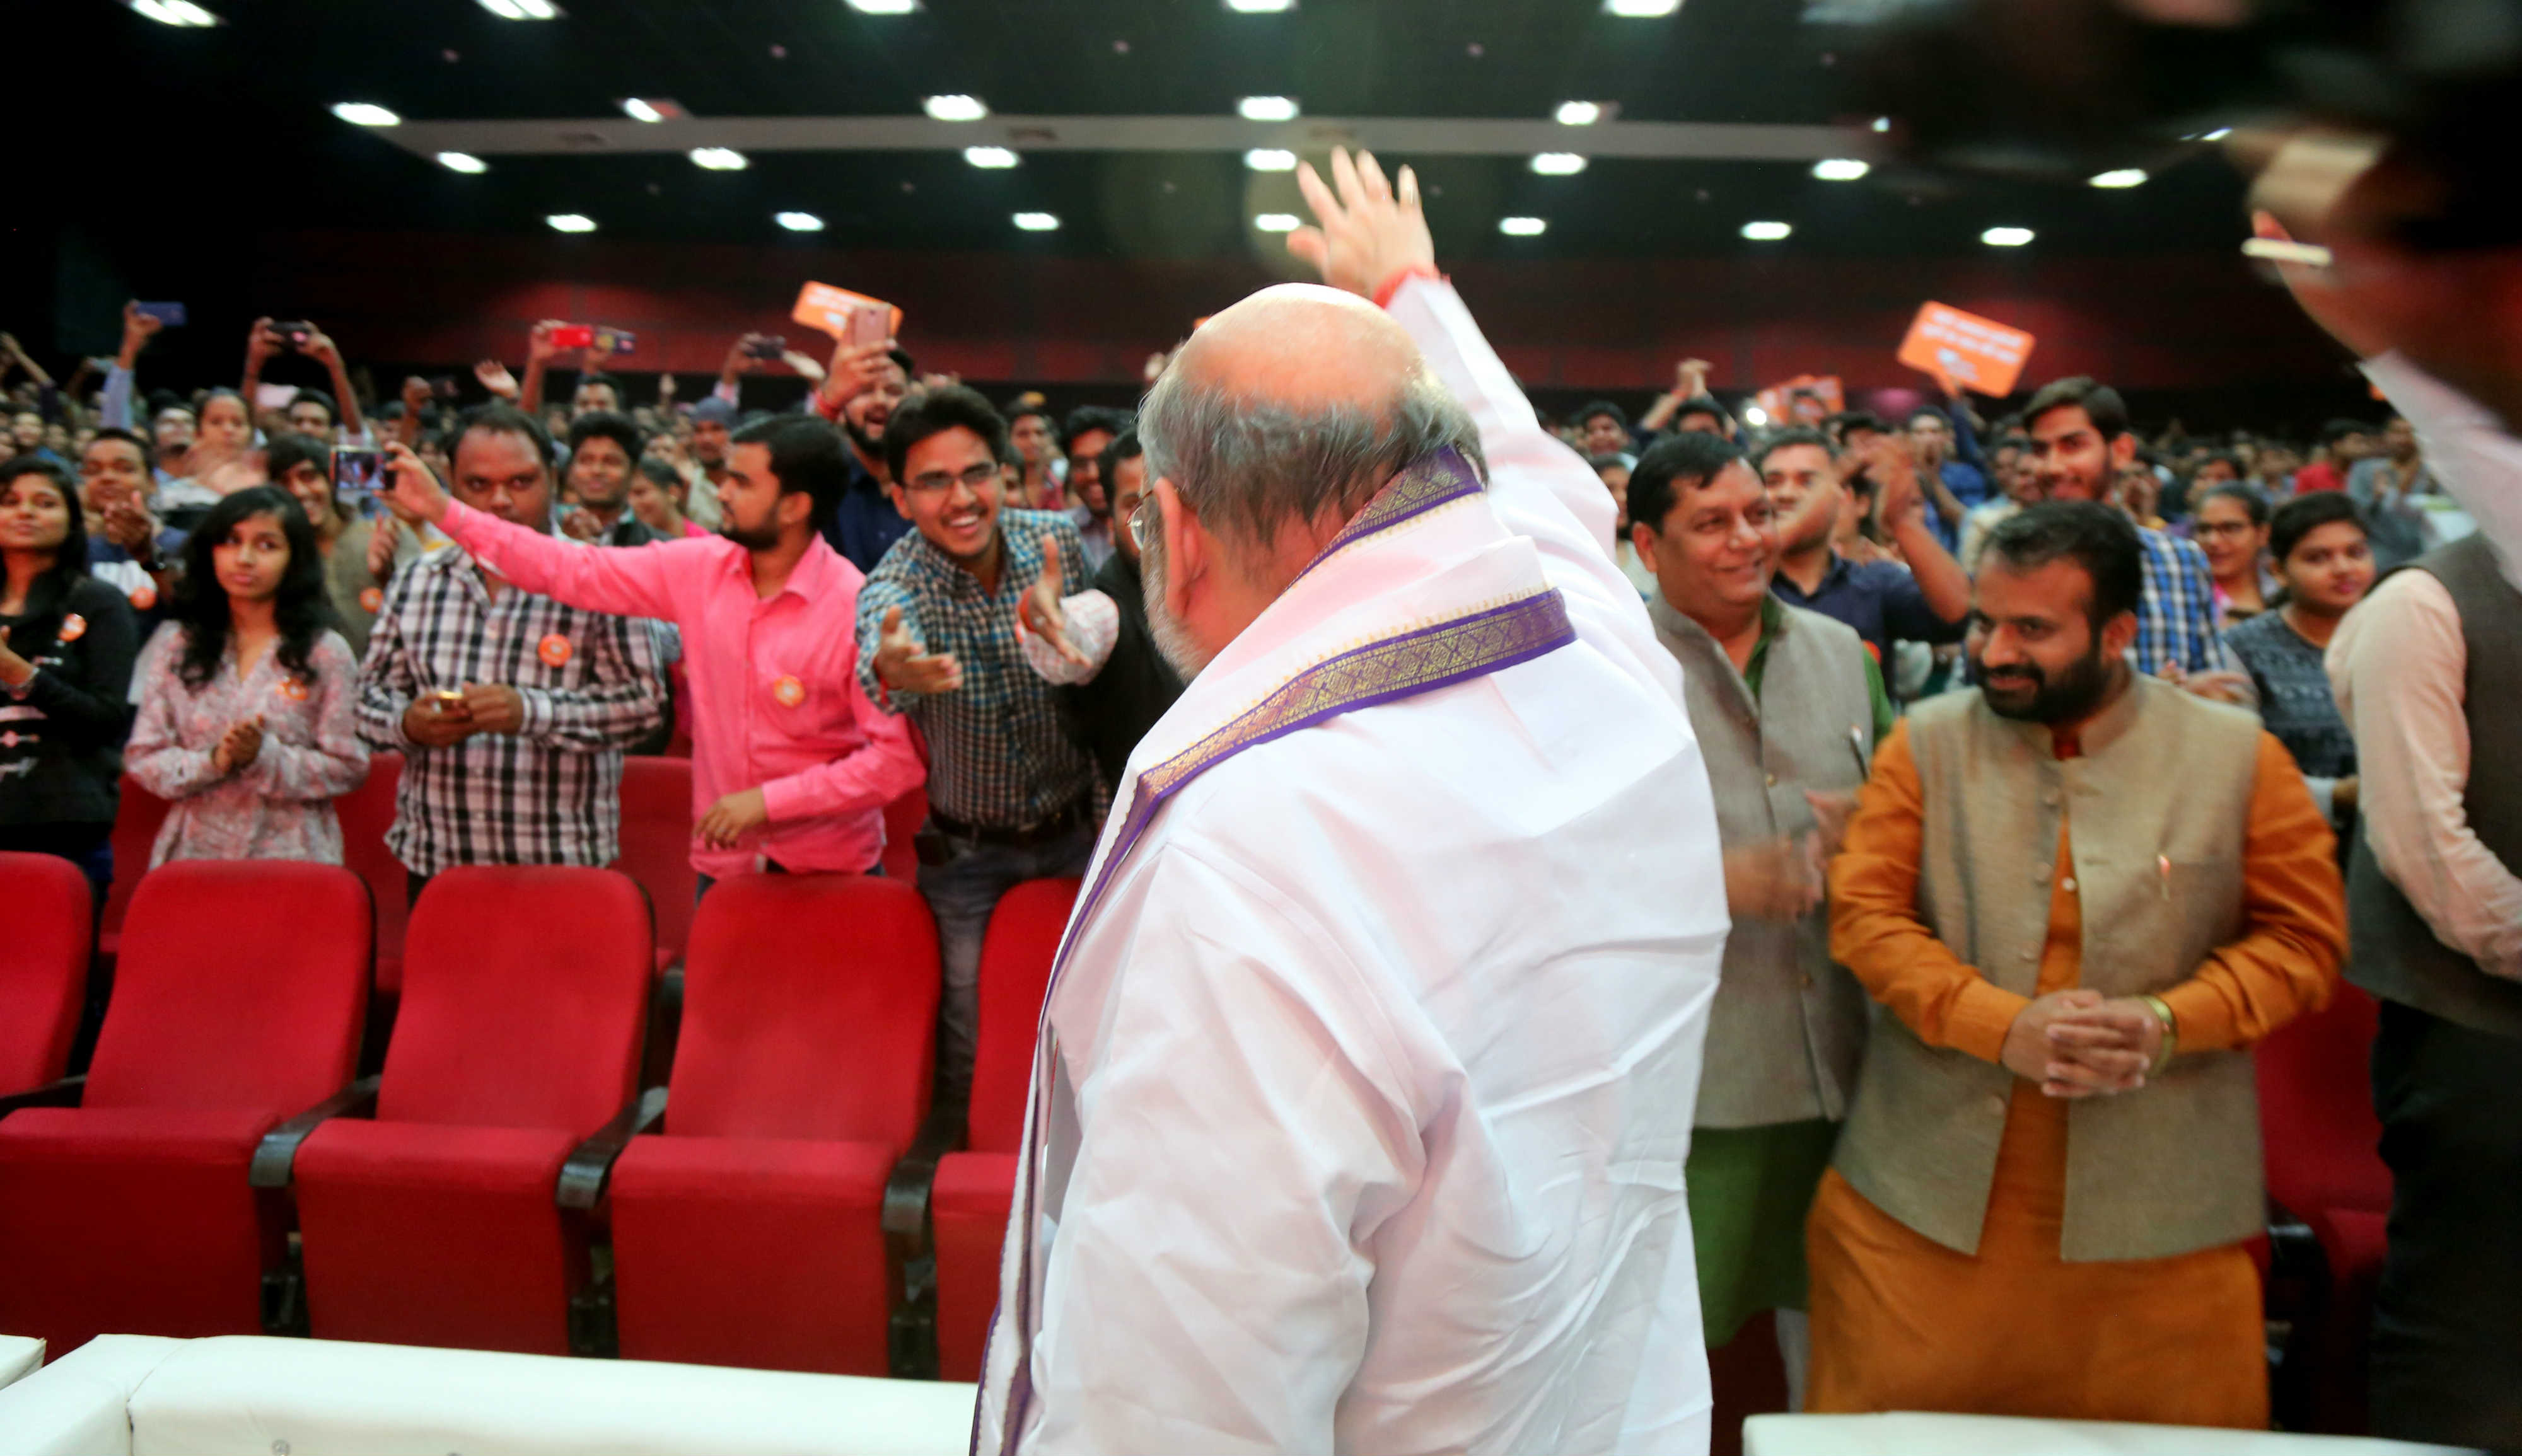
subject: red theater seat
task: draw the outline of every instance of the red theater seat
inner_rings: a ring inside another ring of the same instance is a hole
[[[136,886],[148,871],[155,842],[170,805],[126,775],[120,781],[117,818],[111,836],[115,873],[97,934],[99,954],[110,959],[117,953],[121,928]]]
[[[887,1176],[917,1131],[929,1099],[940,973],[935,926],[923,899],[905,882],[865,877],[740,875],[719,882],[699,910],[686,966],[683,1022],[663,1135],[636,1137],[616,1163],[610,1189],[621,1351],[623,1357],[874,1376],[886,1375],[890,1282],[880,1215]]]
[[[883,818],[885,843],[879,862],[888,877],[915,885],[918,867],[913,838],[927,818],[928,804],[923,787],[911,790],[886,806]]]
[[[649,895],[656,929],[656,965],[661,970],[682,960],[694,914],[696,876],[690,861],[694,821],[690,760],[684,757],[626,756],[621,793],[621,857],[616,867],[631,877]]]
[[[555,1188],[564,1159],[631,1099],[653,965],[649,914],[638,887],[615,871],[588,868],[464,866],[433,878],[411,919],[400,1010],[384,1065],[374,1120],[334,1118],[312,1131],[297,1154],[295,1169],[310,1325],[316,1337],[550,1353],[569,1352],[569,1299],[587,1284],[584,1229],[555,1206]]]
[[[0,903],[8,906],[8,929],[0,938],[0,1095],[22,1092],[55,1080],[64,1074],[81,1007],[90,955],[93,919],[90,886],[78,868],[66,859],[44,854],[0,852]]]
[[[263,1271],[278,1266],[286,1236],[285,1207],[248,1185],[248,1165],[264,1131],[331,1094],[351,1076],[368,987],[371,924],[365,888],[342,868],[281,861],[177,861],[149,874],[130,901],[117,984],[78,1107],[29,1107],[0,1120],[0,1329],[47,1338],[55,1357],[107,1331],[188,1337],[259,1332]]]
[[[397,795],[404,761],[401,753],[385,750],[371,754],[368,774],[358,787],[334,800],[342,834],[346,867],[360,877],[370,889],[376,920],[375,985],[381,997],[398,996],[409,907],[407,871],[386,845],[386,835],[395,818]]]
[[[929,1206],[937,1265],[939,1361],[944,1380],[977,1380],[990,1316],[998,1298],[1002,1254],[1031,1082],[1040,1013],[1054,958],[1077,894],[1078,880],[1028,881],[1002,897],[988,927],[979,972],[979,1030],[965,1151],[950,1154],[939,1161]]]

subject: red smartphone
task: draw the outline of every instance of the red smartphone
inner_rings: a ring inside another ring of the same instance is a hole
[[[594,341],[594,327],[590,325],[564,325],[552,331],[551,341],[554,347],[566,349],[590,347]]]

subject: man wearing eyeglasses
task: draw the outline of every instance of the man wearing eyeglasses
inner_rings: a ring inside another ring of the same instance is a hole
[[[1078,530],[1063,513],[1004,509],[1002,465],[1012,458],[1005,424],[985,398],[968,388],[950,387],[912,395],[894,410],[883,436],[894,504],[914,528],[888,549],[859,596],[856,617],[860,679],[869,699],[916,723],[930,748],[929,823],[919,836],[919,886],[937,919],[944,969],[939,1064],[940,1096],[960,1102],[968,1087],[975,1049],[978,967],[983,934],[999,897],[1022,880],[1082,874],[1092,848],[1094,766],[1060,722],[1053,687],[1028,666],[1015,630],[1017,608],[1043,573],[1050,551],[1070,564],[1086,559]]]

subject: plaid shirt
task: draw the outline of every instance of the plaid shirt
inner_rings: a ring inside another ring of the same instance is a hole
[[[373,625],[357,706],[359,731],[370,743],[407,755],[387,845],[411,872],[428,876],[459,863],[608,865],[618,857],[623,751],[662,725],[667,698],[663,645],[654,622],[582,611],[508,585],[493,601],[467,552],[445,545],[396,572]],[[420,747],[402,734],[402,712],[420,695],[468,683],[513,686],[523,700],[524,723],[518,734],[478,733],[445,750]]]
[[[2136,669],[2147,674],[2160,674],[2166,665],[2175,663],[2189,673],[2235,668],[2217,625],[2212,572],[2199,545],[2141,525],[2143,579],[2137,632],[2132,651]]]
[[[1004,562],[996,593],[984,593],[976,576],[957,566],[915,529],[893,543],[858,594],[859,676],[868,698],[892,713],[908,712],[926,738],[931,757],[928,796],[937,810],[965,824],[1005,829],[1039,823],[1088,797],[1094,787],[1093,763],[1061,728],[1053,688],[1029,668],[1014,625],[1019,602],[1041,573],[1045,533],[1058,541],[1063,563],[1083,565],[1084,547],[1075,526],[1062,513],[1009,509],[999,516]],[[941,696],[890,693],[875,673],[874,660],[885,613],[895,606],[927,653],[955,655],[961,669],[961,687]]]

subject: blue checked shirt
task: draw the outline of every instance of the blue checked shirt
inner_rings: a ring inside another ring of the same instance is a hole
[[[2176,664],[2189,673],[2233,669],[2236,665],[2226,649],[2217,625],[2212,574],[2202,549],[2193,542],[2140,525],[2143,576],[2137,633],[2132,651],[2135,668],[2147,674],[2160,674],[2168,664]]]
[[[990,593],[915,529],[889,547],[859,593],[857,613],[860,680],[868,698],[889,712],[909,714],[926,739],[932,763],[926,792],[935,809],[968,825],[1011,830],[1043,821],[1088,798],[1094,788],[1094,764],[1061,728],[1054,689],[1028,665],[1015,633],[1016,607],[1042,571],[1045,535],[1057,540],[1062,562],[1080,572],[1087,558],[1076,526],[1061,513],[1006,509],[998,518],[1004,555],[997,591]],[[939,696],[891,692],[876,675],[874,660],[884,616],[894,607],[902,608],[906,625],[927,653],[954,655],[961,670],[961,686]]]

